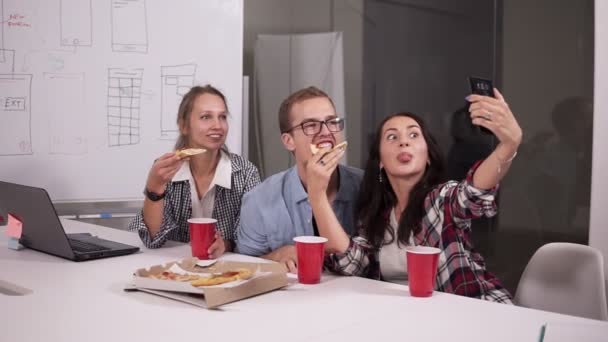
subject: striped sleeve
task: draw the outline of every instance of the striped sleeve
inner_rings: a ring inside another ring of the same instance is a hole
[[[337,253],[329,255],[326,259],[326,266],[331,271],[341,275],[364,276],[368,276],[370,269],[372,258],[371,256],[374,252],[372,248],[364,237],[356,236],[351,239],[348,249],[343,253]]]
[[[187,221],[191,214],[191,204],[189,188],[187,182],[182,182],[185,184],[175,183],[171,183],[167,186],[166,193],[167,194],[164,200],[163,219],[159,233],[152,237],[149,232],[148,228],[144,221],[142,209],[129,225],[129,230],[137,232],[144,245],[148,248],[158,248],[163,246],[167,240],[174,240],[184,242],[189,242],[189,233]]]
[[[440,191],[439,198],[444,198],[447,206],[451,212],[445,214],[450,214],[455,218],[460,220],[478,218],[484,216],[491,217],[497,214],[496,196],[498,191],[499,185],[489,189],[482,189],[476,188],[473,184],[473,177],[475,172],[481,163],[479,160],[469,171],[466,178],[459,183],[455,182],[449,182],[437,191]]]

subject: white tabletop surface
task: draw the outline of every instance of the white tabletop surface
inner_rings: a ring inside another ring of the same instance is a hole
[[[62,220],[67,233],[89,232],[100,237],[140,246],[143,252],[131,255],[77,263],[31,250],[14,251],[6,248],[5,227],[0,227],[0,279],[33,290],[32,294],[21,296],[0,295],[0,341],[174,341],[367,341],[538,341],[541,324],[567,325],[585,331],[605,332],[608,342],[608,323],[440,293],[435,293],[431,298],[412,298],[405,286],[355,277],[324,276],[320,285],[300,285],[293,278],[287,288],[222,306],[216,310],[209,310],[143,292],[124,292],[123,288],[135,269],[189,257],[190,245],[171,242],[161,249],[151,250],[143,247],[137,234],[69,220]],[[224,257],[241,260],[250,258],[233,254]]]

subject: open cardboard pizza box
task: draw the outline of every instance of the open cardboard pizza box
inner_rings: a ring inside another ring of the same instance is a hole
[[[189,258],[183,260],[136,270],[131,287],[126,289],[147,292],[207,308],[214,308],[224,304],[232,302],[278,289],[288,284],[285,267],[278,263],[259,263],[228,261],[219,261],[208,267],[197,266],[198,258]],[[149,277],[170,270],[176,270],[176,266],[192,275],[192,273],[201,273],[214,274],[246,268],[252,271],[253,276],[249,279],[212,286],[195,287],[188,281],[162,280]]]

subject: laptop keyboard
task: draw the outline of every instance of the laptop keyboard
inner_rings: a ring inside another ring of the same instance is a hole
[[[109,248],[108,248],[91,243],[81,241],[72,239],[68,239],[73,249],[74,250],[80,252],[92,252],[109,250]]]

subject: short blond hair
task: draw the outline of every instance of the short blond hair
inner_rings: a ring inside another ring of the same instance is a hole
[[[281,133],[285,133],[289,131],[291,127],[290,116],[290,112],[294,104],[310,99],[320,97],[327,98],[335,110],[334,104],[328,94],[314,86],[309,86],[309,87],[301,89],[293,93],[289,96],[281,103],[278,114],[279,124],[280,129]]]

